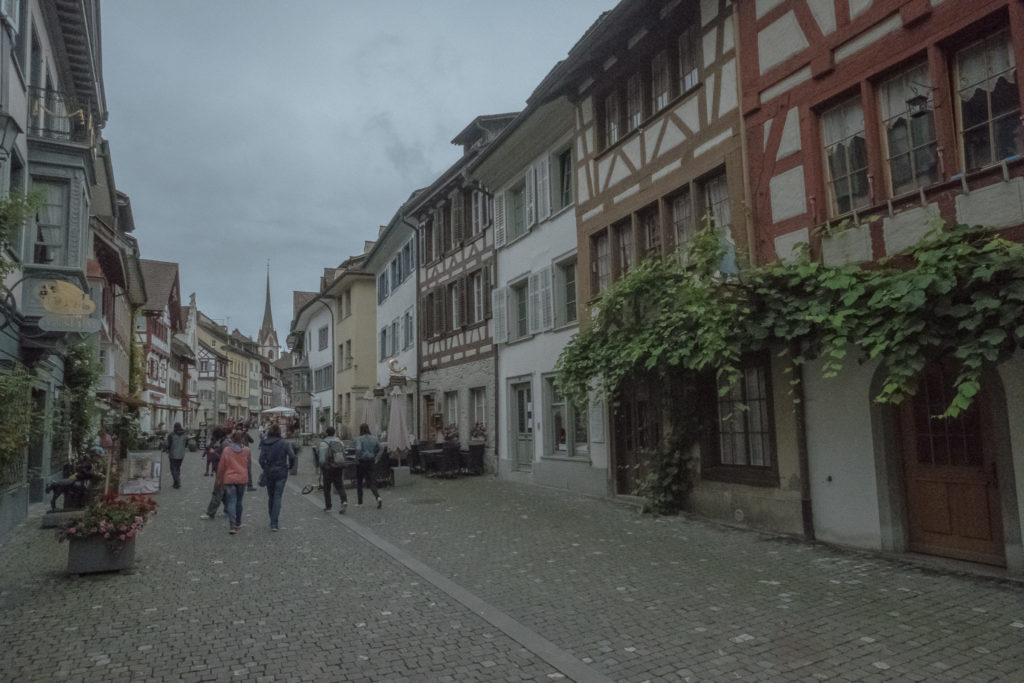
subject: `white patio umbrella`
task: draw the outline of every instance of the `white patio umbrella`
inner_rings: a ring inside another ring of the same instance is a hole
[[[372,389],[368,389],[366,393],[362,397],[364,401],[363,416],[362,422],[368,425],[372,434],[379,435],[380,431],[379,420],[379,413],[376,398]]]
[[[295,414],[294,409],[284,406],[277,406],[277,407],[266,409],[261,412],[266,414],[279,415],[291,415]]]
[[[394,454],[401,461],[409,451],[411,446],[409,439],[405,398],[400,389],[396,386],[391,393],[388,428],[388,447],[390,452]]]

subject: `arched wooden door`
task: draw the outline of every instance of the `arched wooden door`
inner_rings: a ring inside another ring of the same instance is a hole
[[[997,565],[1005,565],[1005,554],[995,457],[993,425],[989,413],[989,397],[979,393],[969,409],[956,418],[939,417],[950,404],[956,372],[950,364],[937,363],[928,368],[920,381],[917,395],[902,404],[900,420],[908,518],[909,546],[911,551]]]

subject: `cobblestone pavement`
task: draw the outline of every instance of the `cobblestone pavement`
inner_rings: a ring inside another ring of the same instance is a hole
[[[323,512],[321,494],[300,495],[313,470],[307,449],[285,496],[279,534],[268,528],[265,490],[246,494],[242,532],[228,536],[226,518],[199,520],[212,485],[196,455],[187,457],[180,491],[163,482],[159,513],[138,538],[135,567],[116,575],[66,576],[66,547],[38,526],[41,504],[0,549],[0,680],[7,681],[400,681],[818,681],[1024,681],[1024,586],[729,528],[687,517],[651,518],[611,502],[481,477],[441,480],[414,476],[412,485],[382,490],[383,509],[356,505],[353,490],[347,515]]]

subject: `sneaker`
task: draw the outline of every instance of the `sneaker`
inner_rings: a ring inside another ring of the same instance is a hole
[[[347,506],[347,502],[344,502],[340,504],[339,514],[345,514],[345,513]]]
[[[209,515],[205,514],[200,515],[200,519],[204,520],[208,520],[213,519],[213,517]]]
[[[276,532],[279,531],[279,527],[277,526],[272,526],[271,528],[272,532]]]
[[[332,507],[328,506],[323,509],[326,512],[328,512],[332,510]]]
[[[377,497],[376,502],[376,507],[377,509],[381,509],[382,505],[382,501],[381,498]]]
[[[238,529],[235,527],[231,527],[229,530],[229,534],[234,535],[237,533]]]

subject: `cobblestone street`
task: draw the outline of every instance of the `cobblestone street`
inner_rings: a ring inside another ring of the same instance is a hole
[[[285,494],[279,534],[269,530],[264,489],[246,494],[242,533],[231,538],[223,514],[212,522],[199,519],[212,486],[197,455],[186,457],[182,489],[174,491],[165,475],[157,515],[139,537],[134,568],[119,575],[66,576],[66,547],[37,525],[44,506],[34,505],[29,518],[0,549],[0,679],[7,681],[193,681],[226,680],[281,681],[546,681],[809,681],[1024,681],[1024,591],[1018,583],[961,574],[724,527],[684,517],[654,519],[612,502],[501,482],[490,477],[443,480],[414,476],[410,486],[382,490],[383,509],[356,505],[352,490],[347,515],[324,512],[321,493],[298,493],[314,474],[307,448]]]

